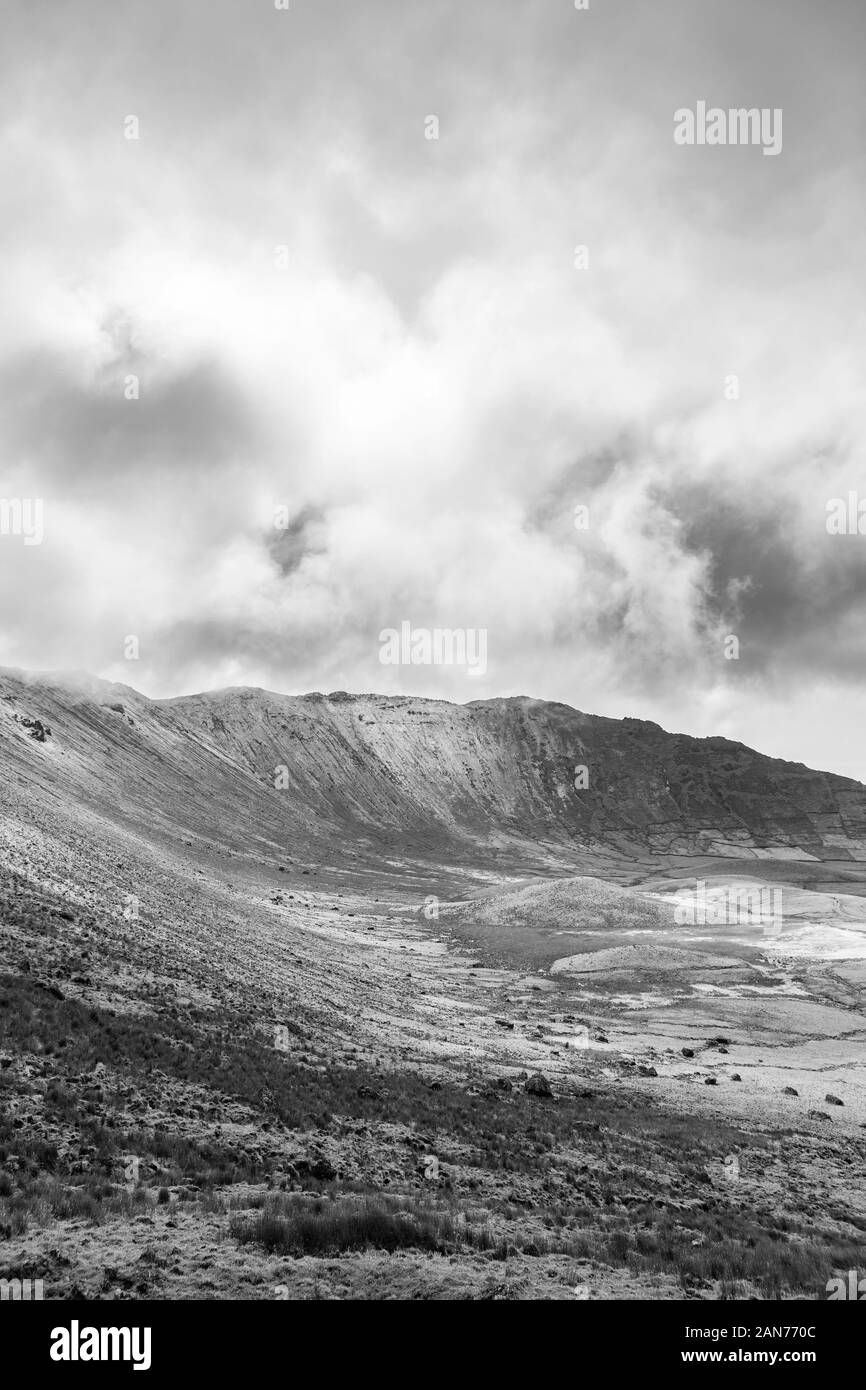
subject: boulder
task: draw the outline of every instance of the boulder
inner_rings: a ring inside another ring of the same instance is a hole
[[[551,1085],[547,1077],[543,1073],[537,1072],[526,1079],[524,1089],[528,1094],[543,1097],[551,1097],[553,1094]]]

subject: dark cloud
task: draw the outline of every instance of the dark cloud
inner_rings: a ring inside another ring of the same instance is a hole
[[[757,476],[748,490],[731,497],[712,482],[699,489],[684,487],[667,494],[666,503],[683,524],[683,545],[688,551],[709,556],[706,579],[708,611],[739,636],[748,653],[749,671],[794,672],[802,679],[818,675],[862,681],[866,675],[866,649],[861,616],[866,602],[866,547],[858,543],[862,537],[828,535],[825,510],[813,509],[810,527],[804,524],[802,498],[795,486],[784,494],[776,484],[763,488]]]
[[[201,361],[174,371],[132,349],[113,357],[88,377],[75,364],[46,348],[13,360],[0,372],[0,392],[6,404],[0,429],[6,459],[24,458],[43,487],[71,496],[102,490],[110,493],[132,481],[165,483],[180,474],[218,473],[255,447],[257,428],[247,403],[227,372],[214,361]],[[138,389],[138,398],[125,396]]]
[[[279,517],[276,524],[265,535],[265,543],[280,573],[284,577],[299,569],[306,556],[323,554],[327,549],[323,525],[324,513],[321,508],[308,505],[301,508],[297,515],[288,518],[288,524],[284,524],[284,517]]]

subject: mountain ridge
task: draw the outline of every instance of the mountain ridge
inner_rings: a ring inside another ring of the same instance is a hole
[[[462,704],[410,696],[312,692],[298,697],[242,686],[154,700],[127,686],[79,673],[31,673],[0,670],[0,757],[49,795],[88,805],[106,818],[122,816],[146,829],[150,818],[217,842],[275,846],[291,841],[302,858],[320,855],[325,844],[363,853],[404,855],[441,863],[467,858],[499,865],[511,855],[521,866],[559,855],[606,851],[625,858],[689,856],[866,860],[866,788],[851,779],[763,755],[728,739],[671,734],[649,720],[607,718],[531,697],[505,697]],[[28,737],[25,719],[37,720],[53,730],[45,743]]]
[[[812,768],[804,762],[763,753],[742,741],[715,734],[695,735],[669,730],[655,721],[634,715],[610,716],[581,710],[565,702],[526,695],[497,696],[461,702],[438,697],[403,694],[384,694],[372,691],[310,691],[294,694],[251,685],[231,685],[171,696],[148,696],[133,686],[99,677],[79,669],[42,671],[0,666],[0,677],[15,678],[28,685],[42,682],[73,691],[84,691],[87,685],[103,687],[108,691],[123,691],[150,706],[164,706],[203,701],[229,695],[264,696],[283,701],[301,701],[341,703],[366,700],[402,704],[423,704],[459,709],[481,709],[501,705],[520,705],[563,710],[583,720],[602,722],[617,726],[636,726],[662,734],[671,739],[743,749],[767,761],[809,771],[853,786],[866,788],[866,783],[826,769]]]

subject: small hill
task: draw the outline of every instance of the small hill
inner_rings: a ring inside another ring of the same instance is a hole
[[[536,968],[576,954],[602,951],[632,935],[670,930],[673,925],[673,907],[586,875],[550,881],[539,882],[491,893],[444,911],[444,923],[453,935],[471,943],[474,949],[489,951],[499,960]]]

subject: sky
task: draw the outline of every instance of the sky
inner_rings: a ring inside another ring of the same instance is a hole
[[[390,0],[169,0],[34,0],[0,6],[0,500],[42,502],[41,543],[27,543],[8,507],[0,536],[0,665],[87,671],[161,697],[231,685],[416,694],[460,701],[524,694],[611,716],[638,716],[694,736],[723,735],[770,753],[865,780],[866,534],[828,532],[828,502],[866,497],[866,216],[866,9],[861,0],[588,0]],[[675,113],[699,106],[776,111],[782,146],[676,143]],[[486,634],[484,666],[382,664],[382,633],[402,626]]]

